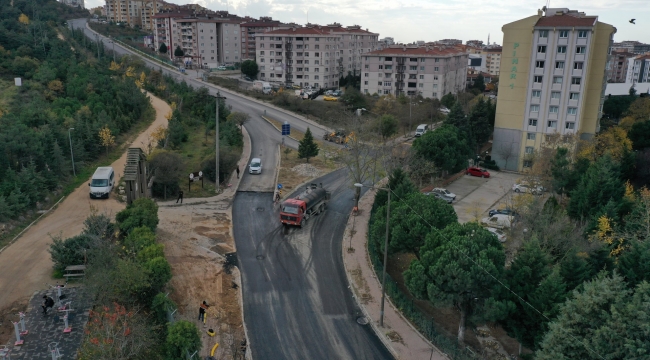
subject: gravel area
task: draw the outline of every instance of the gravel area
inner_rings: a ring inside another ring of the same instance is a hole
[[[316,177],[321,176],[321,171],[312,165],[307,163],[303,163],[305,164],[300,164],[293,167],[291,170],[302,176],[311,177]]]

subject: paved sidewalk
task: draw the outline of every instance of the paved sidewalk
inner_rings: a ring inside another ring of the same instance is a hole
[[[386,298],[384,320],[384,328],[379,326],[381,295],[381,284],[379,279],[372,268],[366,245],[369,219],[376,192],[370,188],[359,201],[359,214],[355,216],[350,215],[346,229],[342,249],[346,274],[355,298],[364,312],[374,330],[382,341],[397,359],[422,360],[428,360],[435,359],[440,360],[449,358],[438,350],[419,333],[411,325],[395,308],[388,297]],[[348,252],[350,243],[355,252]],[[402,338],[397,341],[392,341],[387,334],[393,339]]]

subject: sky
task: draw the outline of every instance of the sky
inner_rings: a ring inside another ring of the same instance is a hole
[[[270,16],[283,22],[327,24],[337,22],[345,26],[357,25],[379,34],[380,38],[392,37],[398,42],[407,43],[419,40],[430,41],[449,38],[460,39],[464,41],[478,39],[486,43],[490,34],[490,42],[502,43],[503,35],[501,31],[502,25],[533,15],[550,1],[550,8],[568,8],[599,16],[599,21],[607,23],[616,27],[615,41],[636,40],[650,44],[650,0],[498,0],[493,2],[482,0],[283,0],[166,0],[178,4],[197,3],[211,10],[226,10],[240,16]],[[89,8],[106,4],[103,0],[86,0],[85,5]],[[636,25],[628,23],[631,18],[637,18]]]

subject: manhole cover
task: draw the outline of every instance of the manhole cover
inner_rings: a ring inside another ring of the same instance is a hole
[[[256,210],[259,212],[263,212],[264,210],[264,208],[262,207],[258,207]]]
[[[258,255],[257,254],[256,259],[261,260],[262,260],[266,257],[263,255]]]
[[[359,316],[361,317],[357,317],[356,322],[361,325],[367,325],[369,323],[368,319],[364,316]]]

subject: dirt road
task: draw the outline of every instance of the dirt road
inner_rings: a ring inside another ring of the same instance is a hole
[[[55,283],[51,277],[52,269],[52,264],[48,248],[52,241],[51,236],[71,237],[80,233],[85,219],[91,211],[91,206],[98,211],[113,216],[126,205],[116,200],[112,194],[109,200],[89,200],[89,187],[85,184],[78,188],[60,203],[58,207],[25,232],[20,239],[0,253],[0,310],[17,301],[26,300],[36,291],[45,287],[44,283]],[[165,116],[171,109],[164,101],[149,94],[152,104],[156,111],[156,119],[150,126],[133,141],[131,146],[142,147],[149,143],[151,133],[160,126],[167,127],[167,120]],[[115,171],[118,183],[124,169],[126,154],[126,150],[122,157],[111,164]]]

